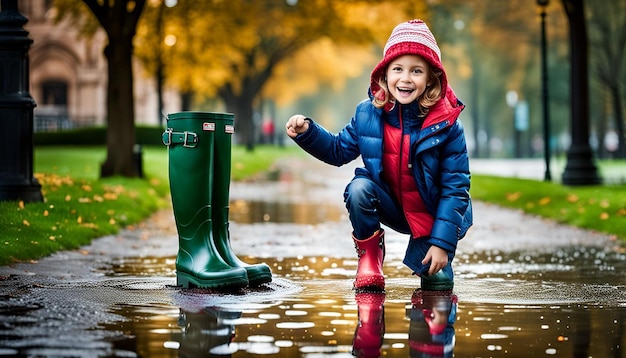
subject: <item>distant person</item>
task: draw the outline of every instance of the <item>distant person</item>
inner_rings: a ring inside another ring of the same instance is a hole
[[[263,121],[262,126],[262,143],[267,144],[273,144],[274,142],[274,137],[275,129],[273,120],[271,118],[267,118]]]
[[[385,253],[384,230],[380,224],[410,236],[403,262],[419,276],[423,290],[451,290],[453,286],[453,272],[451,264],[455,254],[458,240],[464,237],[472,222],[469,163],[463,127],[458,118],[464,106],[457,98],[448,83],[437,42],[426,24],[420,20],[412,20],[396,26],[386,44],[383,58],[372,72],[368,99],[358,104],[354,117],[338,134],[332,134],[310,118],[299,114],[292,116],[286,124],[287,135],[308,153],[329,164],[340,166],[361,156],[365,166],[356,169],[354,177],[345,189],[344,198],[353,230],[352,235],[359,259],[354,286],[356,290],[383,290],[385,285],[382,267]]]

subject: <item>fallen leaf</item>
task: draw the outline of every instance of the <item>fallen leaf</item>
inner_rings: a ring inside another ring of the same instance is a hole
[[[118,195],[114,193],[104,193],[103,195],[104,199],[109,200],[116,200],[118,199]]]
[[[544,206],[550,203],[551,202],[551,198],[549,197],[545,197],[541,199],[540,198],[539,204],[543,206]]]
[[[513,193],[509,193],[505,194],[506,199],[509,201],[514,201],[518,200],[521,196],[521,193],[519,192],[515,192]]]

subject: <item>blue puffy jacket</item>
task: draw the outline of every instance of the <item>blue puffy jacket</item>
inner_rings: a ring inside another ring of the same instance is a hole
[[[373,106],[371,100],[364,100],[357,106],[355,115],[347,125],[337,134],[331,133],[309,118],[310,122],[309,130],[299,135],[294,139],[296,143],[313,156],[331,165],[340,166],[361,156],[365,167],[356,168],[356,174],[368,176],[384,189],[389,187],[381,180],[383,144],[383,119],[398,128],[401,119],[410,124],[405,129],[410,131],[411,139],[410,156],[414,175],[419,192],[429,211],[435,219],[429,242],[444,249],[454,256],[458,240],[462,239],[473,222],[470,193],[470,179],[469,164],[463,127],[457,118],[464,107],[449,87],[447,94],[432,107],[425,118],[419,119],[419,108],[417,103],[406,105],[397,105],[388,112]]]

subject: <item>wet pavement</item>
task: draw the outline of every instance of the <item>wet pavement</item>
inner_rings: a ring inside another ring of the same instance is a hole
[[[566,357],[625,357],[626,283],[626,256],[623,247],[608,236],[568,227],[491,205],[475,202],[475,225],[459,245],[454,265],[456,274],[454,294],[421,292],[418,281],[402,263],[407,237],[387,230],[387,249],[385,263],[386,293],[354,293],[351,286],[357,263],[342,198],[343,188],[352,176],[353,167],[335,168],[307,160],[281,163],[278,180],[231,184],[231,231],[233,249],[248,263],[265,262],[273,268],[274,282],[257,288],[225,293],[197,289],[185,290],[175,287],[174,259],[177,247],[176,233],[171,210],[161,211],[138,226],[123,230],[119,235],[102,238],[79,250],[58,253],[34,263],[24,263],[0,268],[0,356],[149,357],[252,356],[292,357],[407,356],[503,357],[551,356]]]

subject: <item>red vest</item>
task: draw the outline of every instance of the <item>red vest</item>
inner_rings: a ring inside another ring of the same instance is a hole
[[[410,143],[410,138],[409,134],[402,135],[402,129],[393,127],[385,122],[384,126],[383,149],[382,164],[383,168],[382,179],[390,188],[397,202],[400,203],[411,230],[412,237],[416,238],[430,235],[433,226],[434,218],[427,210],[421,197],[418,190],[413,173],[412,164],[409,159]]]

